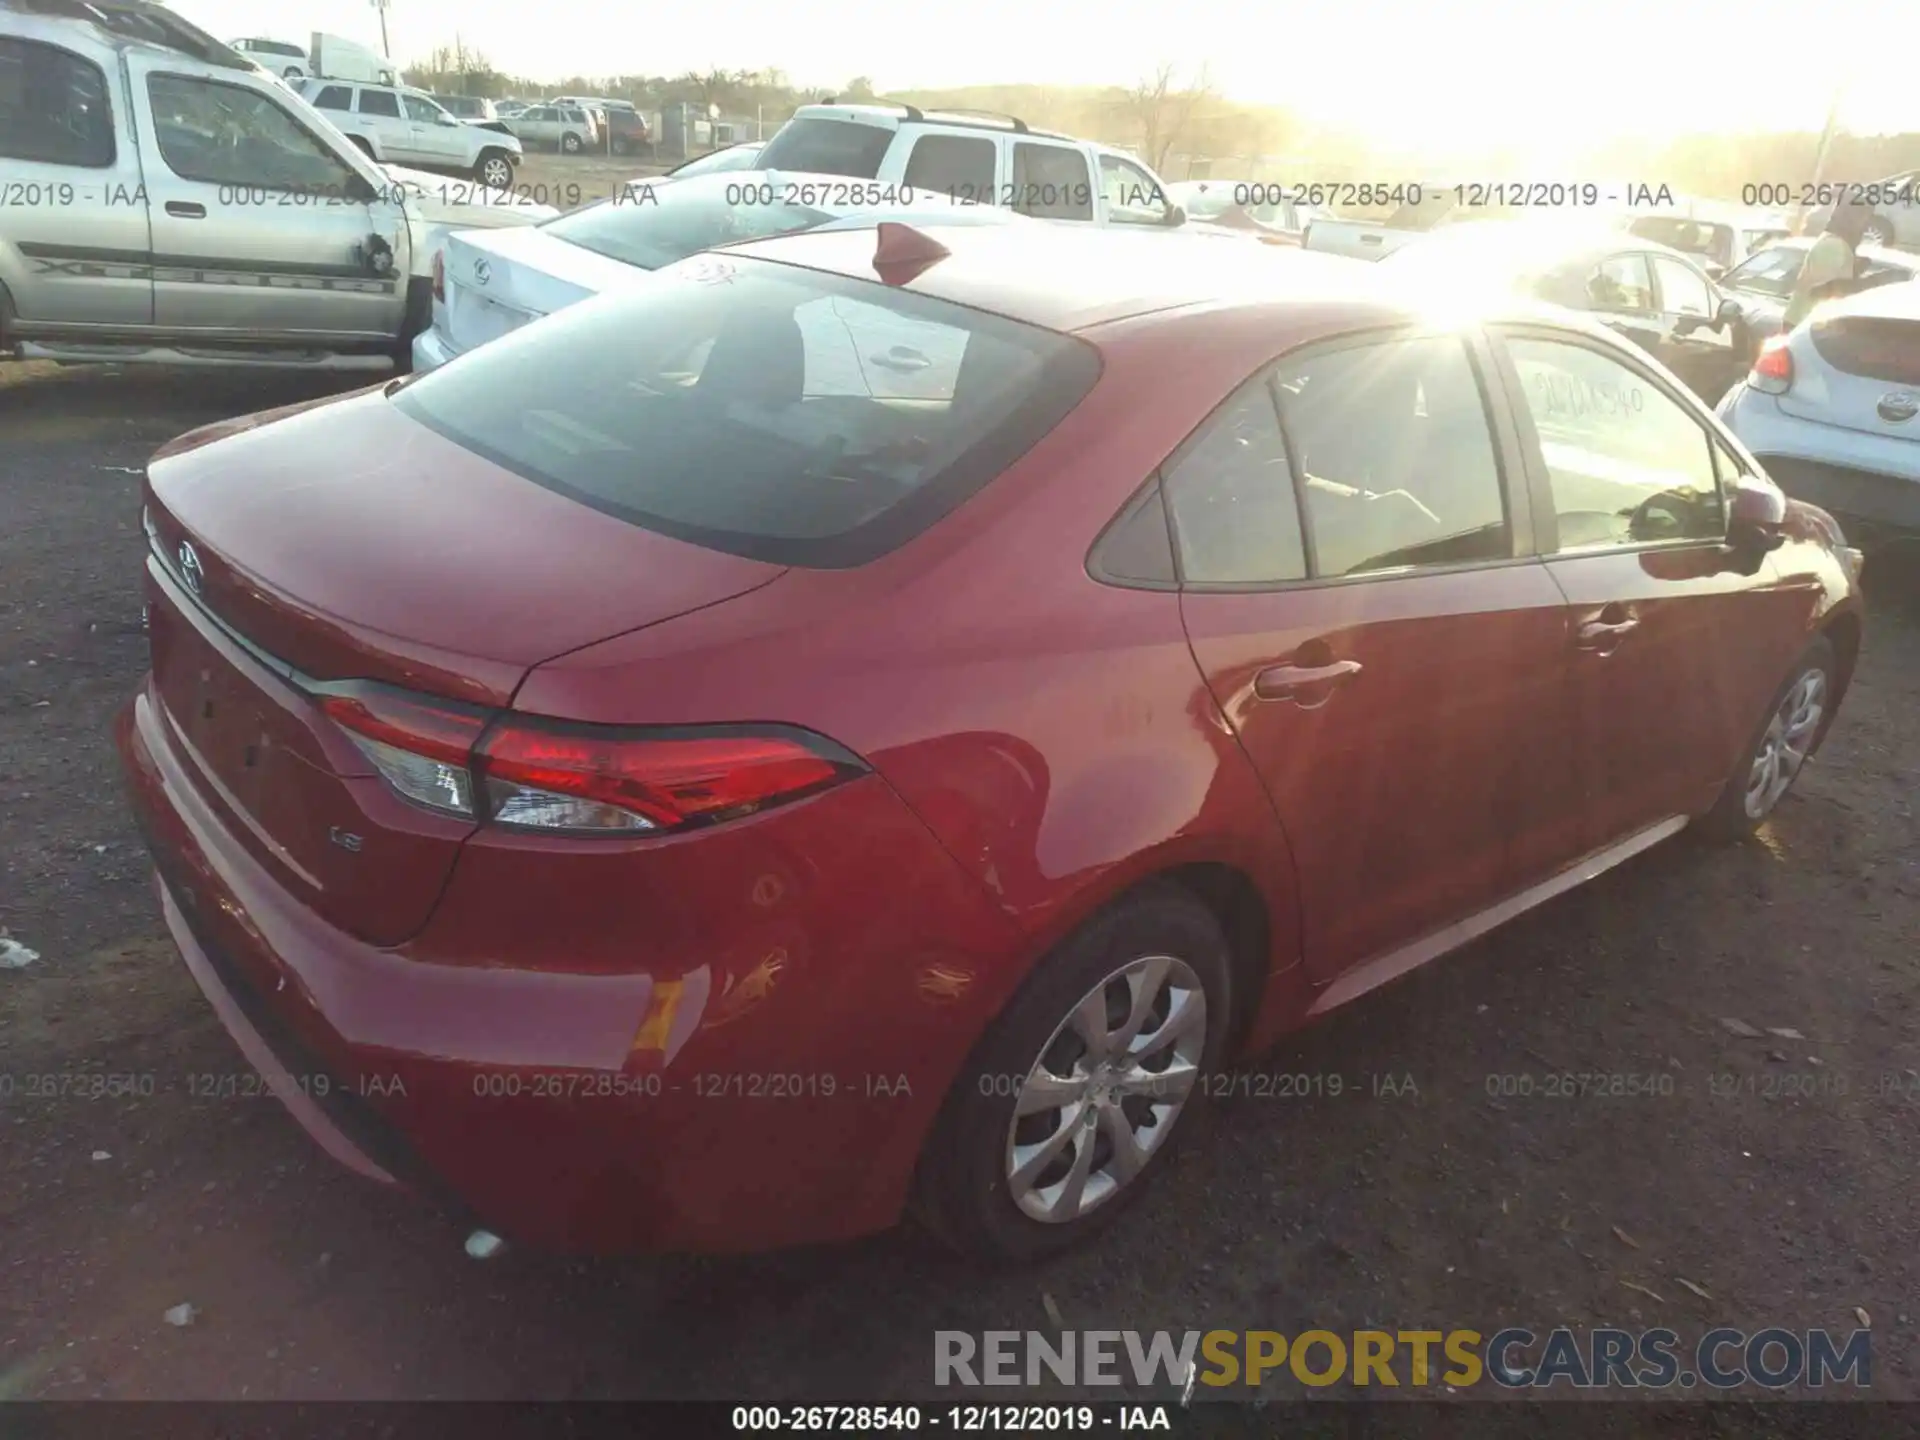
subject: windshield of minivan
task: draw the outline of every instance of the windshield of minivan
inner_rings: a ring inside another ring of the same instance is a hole
[[[789,120],[766,145],[760,156],[759,169],[841,175],[857,178],[876,178],[895,132],[889,128],[836,119],[806,117]]]
[[[1017,459],[1079,403],[1099,373],[1097,354],[1077,339],[885,285],[739,256],[701,254],[634,289],[599,296],[511,334],[400,387],[390,403],[418,422],[536,483],[628,522],[712,548],[777,563],[837,568],[866,562],[929,526]]]

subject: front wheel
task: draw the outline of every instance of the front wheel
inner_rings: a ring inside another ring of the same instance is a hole
[[[505,154],[496,150],[489,150],[482,155],[475,167],[472,178],[491,189],[507,190],[511,187],[514,169]]]
[[[582,148],[582,142],[579,136],[575,134],[569,133],[563,136],[560,147],[563,153],[570,155],[578,154]]]
[[[1028,1261],[1075,1245],[1111,1221],[1166,1160],[1186,1113],[1204,1098],[1204,1076],[1218,1070],[1232,1006],[1228,945],[1213,913],[1184,889],[1161,884],[1131,896],[1092,921],[1043,962],[975,1050],[942,1112],[920,1169],[918,1207],[936,1235],[965,1252],[989,1261]]]
[[[1743,760],[1730,777],[1714,808],[1695,823],[1707,838],[1728,843],[1752,835],[1771,814],[1796,779],[1820,737],[1836,698],[1837,656],[1831,641],[1821,635],[1805,650],[1774,697]]]

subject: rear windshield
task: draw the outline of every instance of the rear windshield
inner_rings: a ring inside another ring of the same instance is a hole
[[[766,189],[739,181],[698,179],[651,187],[643,182],[616,196],[543,223],[540,228],[552,237],[642,269],[658,269],[705,249],[810,228],[833,218],[826,212],[774,199],[767,204],[752,203],[768,197]]]
[[[404,384],[390,403],[449,439],[543,486],[634,524],[726,552],[783,564],[835,569],[865,563],[930,526],[1016,460],[1078,404],[1099,374],[1096,352],[1076,339],[883,285],[735,256],[698,255],[660,274],[656,282],[575,305]]]
[[[891,129],[855,122],[822,118],[797,118],[787,122],[767,144],[761,154],[759,168],[782,171],[833,174],[859,178],[876,178],[895,132]]]
[[[1873,316],[1846,316],[1815,320],[1809,331],[1816,350],[1826,362],[1844,373],[1896,385],[1920,385],[1920,318],[1910,319]]]

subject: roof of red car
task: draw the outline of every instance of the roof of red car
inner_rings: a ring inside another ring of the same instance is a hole
[[[1382,290],[1366,262],[1223,238],[1036,222],[1004,227],[964,227],[929,223],[913,227],[950,252],[904,282],[902,288],[1067,333],[1146,312],[1219,303],[1265,304],[1293,299],[1323,304],[1347,298],[1372,310],[1382,303]],[[726,254],[740,254],[875,281],[876,231],[863,229],[804,233],[728,247]]]

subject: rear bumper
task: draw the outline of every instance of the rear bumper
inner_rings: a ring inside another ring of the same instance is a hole
[[[199,796],[156,697],[145,690],[119,715],[114,732],[135,813],[161,873],[163,913],[188,967],[236,1042],[313,1140],[342,1163],[533,1248],[580,1253],[656,1250],[738,1251],[844,1239],[884,1229],[899,1219],[922,1144],[957,1069],[1016,978],[1011,927],[876,776],[747,824],[770,832],[761,847],[808,857],[786,913],[654,914],[660,889],[635,893],[634,952],[647,955],[659,931],[698,939],[710,954],[618,972],[520,968],[465,927],[450,894],[423,939],[395,949],[372,946],[328,924],[285,893]],[[543,910],[565,923],[567,896],[536,884],[522,902],[536,930]],[[427,951],[435,928],[479,948],[459,959]],[[851,826],[868,837],[835,857],[820,835]],[[770,874],[741,876],[740,892],[764,890]]]
[[[413,369],[418,372],[430,371],[446,363],[454,357],[456,353],[444,335],[435,327],[430,326],[415,336],[411,345]]]
[[[1718,406],[1719,415],[1788,494],[1824,508],[1840,518],[1903,531],[1920,531],[1920,438],[1908,440],[1844,429],[1794,416],[1782,410],[1775,397],[1739,384]]]

